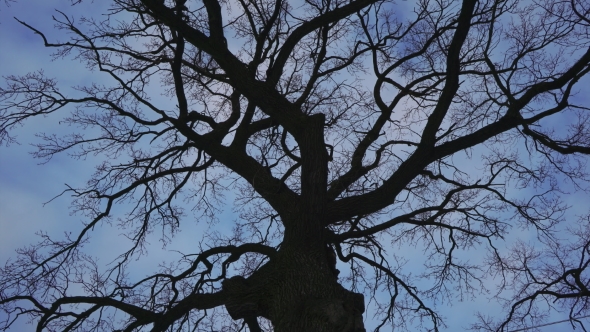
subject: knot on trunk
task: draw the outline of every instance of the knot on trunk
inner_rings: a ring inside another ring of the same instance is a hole
[[[268,317],[267,313],[260,307],[260,293],[254,285],[242,276],[235,276],[222,282],[223,290],[228,293],[228,301],[224,304],[227,310],[232,319],[248,319],[260,316],[264,317]]]
[[[321,316],[321,319],[327,321],[328,325],[335,331],[344,332],[365,332],[362,315],[364,311],[364,298],[362,294],[349,292],[342,298],[320,299],[316,299],[309,301],[307,311],[314,316]]]

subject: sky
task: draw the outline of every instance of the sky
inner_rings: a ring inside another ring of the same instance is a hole
[[[13,133],[17,135],[19,144],[0,147],[0,264],[14,257],[16,249],[38,241],[35,232],[42,231],[58,236],[64,232],[76,233],[81,228],[84,217],[70,214],[70,197],[66,195],[51,200],[65,189],[65,184],[73,186],[83,186],[93,172],[93,168],[99,159],[74,160],[66,155],[59,155],[45,164],[29,155],[34,149],[30,144],[40,141],[34,134],[41,132],[62,133],[72,130],[59,125],[59,117],[34,118]],[[107,1],[86,2],[76,7],[64,6],[65,1],[51,0],[21,0],[8,6],[0,1],[0,76],[24,74],[42,69],[50,77],[58,77],[62,87],[100,83],[105,77],[95,72],[90,72],[75,59],[62,59],[52,60],[51,50],[43,47],[41,38],[14,20],[14,16],[46,33],[51,38],[65,40],[62,32],[54,29],[51,16],[56,15],[55,8],[65,9],[67,13],[77,16],[91,12],[100,12],[106,8]],[[157,238],[153,238],[149,256],[137,262],[137,273],[152,271],[157,263],[174,254],[174,250],[194,247],[194,234],[205,232],[207,225],[189,223],[183,226],[183,232],[167,247],[163,249]],[[499,312],[500,308],[482,295],[472,301],[458,302],[451,306],[445,304],[438,306],[441,314],[447,317],[448,329],[442,331],[459,331],[473,321],[473,313],[477,310],[490,313]],[[111,227],[104,227],[95,230],[92,235],[93,239],[86,249],[102,257],[105,263],[121,252],[121,237],[118,230]],[[231,228],[231,222],[238,217],[227,207],[220,216],[221,222],[213,226],[224,232]],[[569,203],[575,206],[587,206],[587,197],[579,195],[571,197]],[[554,331],[567,331],[571,328],[567,323],[539,329],[543,332]],[[13,331],[34,331],[34,326],[20,322],[14,326]],[[414,257],[416,262],[421,261],[420,255],[410,248],[405,248],[408,258]],[[368,329],[376,324],[370,317],[365,317],[365,324]],[[481,259],[483,253],[467,253],[474,259]],[[566,318],[555,316],[555,321]]]

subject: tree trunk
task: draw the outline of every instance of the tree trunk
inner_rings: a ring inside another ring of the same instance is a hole
[[[362,319],[364,308],[364,298],[362,294],[353,293],[343,288],[339,283],[333,259],[328,253],[324,236],[328,155],[325,148],[323,131],[325,119],[321,113],[308,118],[305,132],[298,142],[301,149],[301,204],[294,204],[289,211],[281,211],[281,218],[285,226],[284,238],[278,253],[268,263],[247,279],[236,277],[226,281],[223,286],[233,300],[225,305],[233,319],[246,319],[250,321],[259,316],[265,317],[271,321],[276,332],[297,332],[306,331],[329,332],[358,332],[365,331]]]
[[[343,288],[338,282],[335,267],[331,265],[324,243],[314,230],[306,229],[307,236],[291,236],[287,233],[279,251],[272,260],[247,279],[240,277],[231,278],[224,283],[224,290],[232,294],[232,301],[225,306],[234,320],[261,316],[271,320],[276,332],[294,332],[307,331],[330,332],[365,332],[362,317],[364,310],[364,298],[362,294],[353,293]]]

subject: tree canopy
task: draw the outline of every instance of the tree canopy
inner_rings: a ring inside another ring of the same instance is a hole
[[[503,305],[502,316],[480,314],[470,327],[479,331],[508,331],[542,323],[554,313],[566,313],[572,326],[587,329],[581,317],[590,315],[590,209],[566,204],[568,194],[590,195],[588,157],[590,153],[590,2],[583,0],[466,0],[462,1],[288,0],[113,0],[105,13],[67,14],[83,1],[72,1],[52,17],[57,29],[68,33],[67,41],[56,39],[32,23],[15,18],[59,58],[76,59],[109,81],[68,88],[41,70],[6,77],[0,88],[0,143],[7,145],[17,142],[11,132],[35,116],[58,120],[71,132],[41,133],[34,155],[45,161],[58,154],[101,159],[85,186],[64,188],[63,194],[73,195],[72,209],[86,219],[81,232],[57,238],[43,233],[39,243],[24,247],[0,271],[0,329],[9,330],[16,320],[33,320],[38,331],[365,331],[367,319],[375,322],[374,330],[440,331],[446,327],[439,308],[457,300],[485,294]],[[194,246],[147,275],[133,274],[133,260],[147,253],[146,237],[158,231],[164,244],[174,242],[176,233],[195,221],[211,224],[205,234],[194,234]],[[97,228],[115,225],[124,232],[120,257],[105,267],[83,248]],[[215,226],[220,212],[230,206],[236,214],[229,232]],[[420,271],[407,271],[409,248],[423,253]],[[513,239],[515,231],[529,229],[534,239]],[[483,259],[469,259],[473,251],[486,252]]]

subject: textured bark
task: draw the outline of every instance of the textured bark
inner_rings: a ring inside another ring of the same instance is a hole
[[[300,246],[289,245],[282,248],[274,259],[249,278],[235,277],[223,283],[224,290],[231,294],[232,300],[226,304],[226,308],[233,319],[243,319],[260,316],[271,320],[276,332],[293,331],[360,332],[365,330],[363,325],[364,299],[362,294],[353,293],[345,289],[339,284],[322,246],[307,246],[306,250]]]

